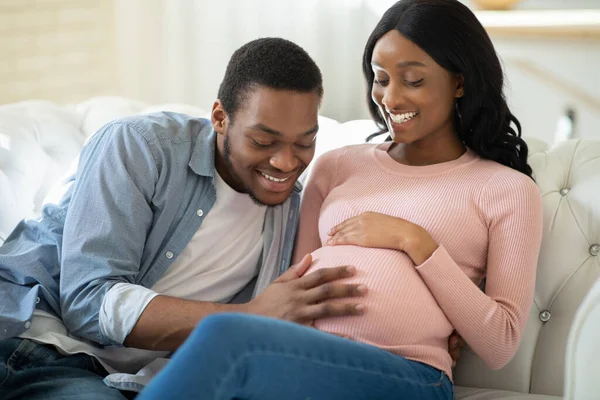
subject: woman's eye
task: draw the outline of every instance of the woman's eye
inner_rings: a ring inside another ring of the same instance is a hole
[[[374,83],[384,86],[388,84],[389,82],[389,80],[385,79],[374,78]]]
[[[405,82],[408,86],[415,87],[421,86],[423,82],[423,79],[418,79],[420,80],[413,81],[405,80]]]

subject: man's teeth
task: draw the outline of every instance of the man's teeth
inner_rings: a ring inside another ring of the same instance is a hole
[[[271,176],[264,173],[260,172],[262,176],[272,181],[280,183],[287,181],[290,177],[283,179],[279,179]]]
[[[408,121],[414,118],[419,113],[415,112],[409,112],[411,113],[397,114],[393,114],[389,113],[391,120],[395,123],[403,123]]]

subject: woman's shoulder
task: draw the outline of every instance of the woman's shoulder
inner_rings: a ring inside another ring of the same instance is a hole
[[[481,199],[485,201],[509,203],[513,202],[522,203],[541,203],[541,194],[539,188],[533,179],[529,176],[519,171],[494,161],[482,159],[480,163],[480,169],[485,171],[485,180],[482,186]]]
[[[330,162],[334,160],[336,163],[341,162],[349,162],[353,163],[363,159],[365,157],[370,157],[373,148],[377,146],[376,144],[366,143],[347,145],[329,150],[318,156],[316,159]]]
[[[489,184],[501,186],[510,185],[515,185],[519,187],[537,187],[535,181],[529,176],[513,168],[507,166],[495,161],[483,159],[480,159],[478,169],[485,170],[486,179]]]

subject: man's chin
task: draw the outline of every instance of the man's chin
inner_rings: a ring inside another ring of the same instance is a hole
[[[261,206],[277,206],[283,204],[290,196],[293,190],[293,187],[292,190],[280,193],[261,193],[259,194],[254,192],[250,192],[249,194],[254,203]]]

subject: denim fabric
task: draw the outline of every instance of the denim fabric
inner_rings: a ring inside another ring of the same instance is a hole
[[[222,314],[205,318],[185,344],[178,350],[167,365],[139,396],[138,400],[187,399],[202,399],[223,400],[227,399],[270,400],[293,399],[328,400],[342,399],[347,400],[391,400],[395,399],[446,400],[453,399],[453,386],[450,380],[443,372],[427,365],[407,359],[369,345],[355,342],[300,325],[268,318],[238,314]]]
[[[67,182],[68,189],[59,204],[46,205],[39,220],[22,220],[0,248],[0,293],[4,294],[0,306],[0,340],[19,336],[28,329],[35,307],[61,317],[70,333],[102,345],[121,345],[116,339],[103,335],[99,322],[100,309],[105,294],[118,282],[137,284],[148,288],[152,287],[186,246],[215,203],[214,171],[215,135],[209,120],[173,113],[157,113],[127,118],[110,123],[90,138],[82,151],[76,173]],[[284,205],[268,208],[265,218],[265,244],[256,293],[265,287],[289,265],[297,222],[300,185]]]
[[[67,356],[60,355],[52,346],[41,345],[29,340],[16,338],[0,341],[0,399],[7,400],[25,399],[30,400],[51,400],[55,399],[92,400],[123,400],[132,397],[133,393],[123,393],[104,384],[102,380],[107,373],[92,357],[82,354]]]

